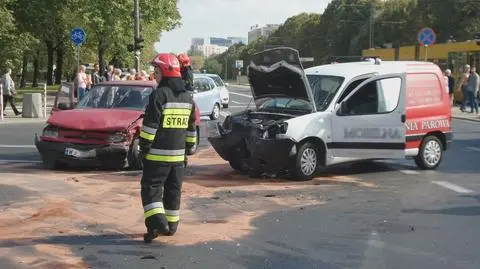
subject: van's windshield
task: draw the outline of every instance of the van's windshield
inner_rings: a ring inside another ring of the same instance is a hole
[[[307,75],[308,80],[312,91],[316,106],[317,111],[324,111],[329,105],[337,92],[344,81],[344,77],[337,76],[315,75]]]

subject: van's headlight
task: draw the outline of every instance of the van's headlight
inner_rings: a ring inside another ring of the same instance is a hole
[[[283,134],[287,133],[288,129],[288,124],[287,122],[283,122],[279,124],[278,128],[280,133]]]
[[[52,126],[48,126],[43,129],[42,136],[47,137],[57,138],[58,136],[58,128]]]
[[[119,143],[125,141],[126,137],[126,135],[122,133],[118,133],[111,135],[108,137],[108,141],[111,143]]]

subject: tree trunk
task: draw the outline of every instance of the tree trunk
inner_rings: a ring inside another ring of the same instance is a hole
[[[55,83],[56,85],[61,84],[62,77],[63,71],[64,50],[64,46],[61,44],[57,46],[56,51],[56,57],[57,55],[56,62]]]
[[[28,58],[26,54],[23,55],[22,64],[22,70],[20,84],[20,88],[22,88],[26,87],[26,77],[28,65]]]
[[[39,67],[40,63],[39,60],[40,54],[40,50],[37,50],[34,61],[34,71],[32,83],[32,87],[38,87],[38,83]]]
[[[54,53],[54,49],[53,42],[48,40],[44,43],[46,43],[47,51],[47,72],[46,77],[47,85],[52,85],[53,83],[53,67]]]
[[[105,55],[104,57],[105,52],[105,48],[104,44],[102,40],[99,40],[98,49],[98,62],[99,66],[100,74],[103,75],[106,68],[105,63]]]

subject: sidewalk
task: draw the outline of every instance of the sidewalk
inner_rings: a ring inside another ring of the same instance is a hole
[[[12,110],[8,105],[5,112],[6,113],[6,117],[5,115],[3,122],[0,118],[0,124],[24,123],[44,122],[50,117],[51,109],[52,111],[52,106],[47,106],[47,113],[46,118],[42,117],[36,118],[24,118],[20,115],[16,116],[15,115]],[[21,106],[17,106],[18,111],[22,111],[23,107]],[[43,114],[43,110],[42,108],[42,112]]]
[[[236,80],[229,80],[225,82],[229,83],[229,85],[234,86],[242,86],[249,87],[251,86],[247,83],[238,83],[238,81]]]
[[[0,120],[0,126],[4,124],[12,124],[31,123],[45,123],[46,121],[50,115],[51,114],[46,115],[49,116],[46,118],[40,117],[42,118],[23,118],[20,116],[13,116],[13,114],[8,115],[7,113],[7,115],[2,122],[2,120]]]
[[[470,109],[468,107],[467,110],[465,110],[469,112],[462,112],[458,106],[454,106],[456,107],[452,107],[452,118],[460,119],[465,120],[480,122],[480,114],[473,113],[469,113]]]

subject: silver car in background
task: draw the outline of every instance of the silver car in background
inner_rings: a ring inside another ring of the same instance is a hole
[[[193,88],[194,96],[194,100],[198,107],[200,111],[200,116],[209,116],[211,120],[216,120],[220,117],[221,104],[222,104],[220,92],[221,91],[221,87],[216,86],[214,79],[207,75],[203,74],[194,74]]]
[[[220,76],[215,74],[204,74],[207,76],[213,79],[215,83],[216,86],[219,87],[221,100],[221,104],[223,108],[228,108],[229,102],[229,92],[227,88],[229,85],[229,84],[224,82]]]

